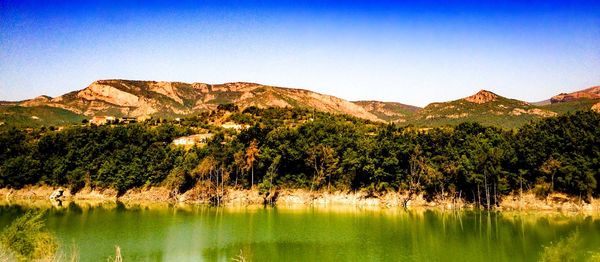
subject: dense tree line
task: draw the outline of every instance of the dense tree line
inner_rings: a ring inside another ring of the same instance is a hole
[[[193,133],[199,122],[207,127],[211,113],[173,123],[140,123],[127,125],[71,127],[60,131],[40,130],[29,132],[15,129],[0,133],[0,187],[18,188],[32,184],[67,186],[74,192],[86,186],[97,188],[113,188],[122,193],[131,188],[150,186],[168,186],[176,195],[194,187],[202,188],[208,197],[223,195],[226,187],[248,188],[257,186],[262,192],[284,188],[302,188],[316,191],[331,190],[360,190],[369,196],[391,191],[405,191],[410,195],[421,193],[431,199],[442,196],[460,198],[489,207],[497,203],[500,196],[519,191],[533,191],[541,196],[554,192],[562,192],[585,199],[600,195],[597,182],[600,177],[600,114],[588,111],[551,118],[531,123],[517,130],[505,130],[473,123],[464,123],[454,127],[427,129],[369,122],[346,116],[321,113],[303,109],[267,109],[249,108],[241,112],[232,106],[227,106],[230,120],[251,125],[238,133],[214,127],[210,131],[216,134],[206,145],[189,148],[176,147],[170,143],[174,138]]]

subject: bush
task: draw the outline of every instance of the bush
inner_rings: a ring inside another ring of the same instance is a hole
[[[46,230],[44,222],[42,218],[45,212],[33,212],[31,211],[18,218],[1,233],[0,238],[0,243],[3,249],[15,256],[18,260],[25,261],[36,259],[48,259],[53,257],[57,250],[57,242],[53,234]]]

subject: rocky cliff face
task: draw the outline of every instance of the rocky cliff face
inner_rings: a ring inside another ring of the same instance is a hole
[[[139,106],[139,101],[141,97],[139,97],[133,94],[119,89],[108,84],[98,83],[100,82],[94,82],[89,86],[85,89],[77,93],[77,97],[85,100],[92,101],[103,101],[117,106],[126,107],[135,107]]]

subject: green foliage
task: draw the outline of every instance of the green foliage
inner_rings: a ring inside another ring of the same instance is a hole
[[[0,130],[6,130],[13,127],[20,128],[38,128],[43,126],[64,125],[80,123],[84,118],[84,116],[76,114],[70,111],[60,108],[45,106],[39,106],[25,107],[13,105],[0,105],[0,124]]]
[[[227,103],[225,104],[220,104],[217,106],[217,110],[229,111],[230,112],[235,112],[239,110],[239,107],[236,105],[232,103]]]
[[[0,243],[3,248],[11,252],[18,260],[25,261],[36,259],[48,259],[53,257],[57,250],[58,246],[55,237],[45,229],[45,224],[43,220],[44,212],[33,212],[31,211],[18,218],[1,233],[0,238]]]
[[[589,110],[592,106],[600,101],[600,100],[596,99],[579,99],[571,101],[550,104],[541,106],[541,108],[562,114],[568,113],[569,112],[573,113],[577,111],[585,110]]]
[[[121,193],[136,187],[164,185],[179,193],[196,186],[212,187],[211,192],[222,192],[223,186],[250,187],[257,184],[262,191],[280,188],[301,188],[315,190],[364,190],[373,195],[389,191],[406,190],[412,193],[423,193],[427,198],[456,197],[490,208],[504,195],[521,190],[534,190],[542,196],[552,192],[561,192],[584,199],[600,195],[597,182],[600,178],[600,114],[588,111],[533,122],[513,131],[472,123],[461,123],[454,127],[426,129],[371,122],[343,115],[335,115],[304,109],[275,108],[263,109],[250,107],[241,112],[230,113],[229,119],[242,120],[251,126],[238,132],[207,124],[210,115],[191,117],[174,124],[155,121],[137,124],[67,128],[61,131],[40,130],[28,131],[12,129],[0,133],[0,186],[17,188],[37,183],[69,187],[74,193],[85,186],[116,189]],[[171,140],[191,133],[203,126],[202,130],[211,130],[214,136],[206,145],[184,149],[172,146]],[[212,115],[217,119],[225,115]]]

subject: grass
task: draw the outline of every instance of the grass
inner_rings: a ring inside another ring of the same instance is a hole
[[[589,110],[596,103],[600,102],[600,99],[581,99],[583,100],[578,100],[566,102],[552,104],[541,106],[541,108],[555,112],[560,114],[564,114],[568,112],[573,112],[581,110]]]

